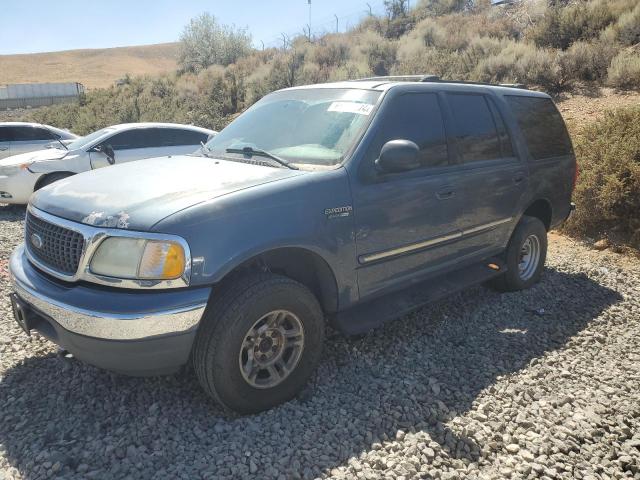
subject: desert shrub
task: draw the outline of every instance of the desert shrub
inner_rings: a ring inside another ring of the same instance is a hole
[[[627,12],[620,16],[620,17],[614,28],[616,33],[616,39],[624,45],[631,46],[640,43],[640,2],[632,11]]]
[[[350,49],[347,40],[341,35],[326,35],[320,39],[319,43],[315,47],[311,55],[311,60],[320,66],[320,68],[333,68],[343,66],[349,58]]]
[[[607,83],[611,86],[621,89],[633,89],[640,88],[640,54],[631,50],[621,51],[616,57],[614,57],[608,70]]]
[[[462,52],[448,52],[432,47],[428,47],[412,52],[405,51],[402,56],[392,70],[393,74],[401,75],[422,74],[433,74],[438,76],[443,79],[460,80],[468,80],[469,74]]]
[[[180,39],[180,46],[178,58],[178,62],[183,71],[196,72],[215,64],[228,65],[251,52],[251,37],[246,30],[218,23],[217,19],[209,13],[204,14],[192,19],[184,29]]]
[[[421,0],[416,7],[416,10],[420,16],[440,16],[456,12],[460,12],[471,5],[473,3],[466,0]]]
[[[598,36],[603,29],[616,20],[615,14],[605,2],[580,2],[565,6],[554,6],[547,9],[543,16],[529,32],[529,37],[540,47],[549,47],[561,49],[566,49],[573,43],[580,40],[589,40]]]
[[[532,86],[537,86],[549,91],[560,91],[566,86],[561,76],[556,52],[546,49],[539,49],[532,45],[521,43],[511,42],[501,52],[488,57],[480,61],[471,76],[476,80],[494,83],[506,83],[515,82],[522,83]]]
[[[564,52],[558,58],[561,76],[568,81],[573,80],[577,80],[587,82],[591,81],[604,82],[607,77],[607,71],[611,61],[617,52],[617,48],[613,44],[600,41],[589,42],[579,41],[573,44]]]
[[[370,71],[375,75],[388,75],[391,71],[396,61],[397,49],[397,44],[390,40],[384,38],[374,32],[368,31],[359,35],[357,39],[356,38],[360,57],[364,59]]]
[[[600,236],[607,232],[640,248],[640,108],[636,107],[607,112],[604,118],[588,126],[574,138],[574,144],[581,174],[573,197],[578,207],[565,227],[570,233],[593,236]]]

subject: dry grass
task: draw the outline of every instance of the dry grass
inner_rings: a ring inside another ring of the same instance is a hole
[[[0,56],[0,84],[11,83],[54,82],[80,82],[88,88],[97,88],[108,87],[127,73],[133,76],[140,75],[158,75],[176,70],[178,46],[177,42],[153,45],[98,49],[89,49],[30,54]]]

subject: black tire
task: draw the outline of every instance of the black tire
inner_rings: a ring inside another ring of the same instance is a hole
[[[58,181],[73,175],[71,173],[55,172],[57,173],[52,173],[45,176],[38,186],[37,190]]]
[[[192,358],[196,374],[203,389],[223,407],[244,414],[260,412],[290,400],[304,387],[319,361],[322,350],[324,337],[324,317],[317,299],[305,286],[287,277],[268,273],[259,273],[237,278],[214,293],[206,310],[194,343]],[[285,310],[294,314],[302,325],[304,342],[299,358],[284,380],[270,388],[256,388],[246,380],[241,371],[241,353],[245,340],[259,319],[276,310]]]
[[[539,281],[543,270],[547,252],[547,232],[545,226],[539,218],[528,216],[523,216],[514,231],[509,241],[505,254],[507,266],[507,272],[492,280],[489,284],[498,291],[506,292],[527,289]],[[519,267],[521,259],[521,253],[526,241],[531,237],[535,237],[531,240],[532,244],[537,242],[539,253],[537,264],[529,269],[524,276]]]

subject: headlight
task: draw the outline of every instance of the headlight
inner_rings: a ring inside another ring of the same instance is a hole
[[[16,174],[23,170],[27,170],[31,163],[26,163],[17,165],[0,166],[0,175],[7,176],[15,175]]]
[[[185,253],[182,245],[173,241],[151,240],[122,237],[109,237],[101,243],[92,258],[90,264],[91,273],[125,279],[165,280],[177,279],[183,275],[186,265]]]

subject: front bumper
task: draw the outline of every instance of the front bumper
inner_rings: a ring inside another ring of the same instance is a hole
[[[33,173],[27,170],[24,170],[12,175],[0,175],[0,203],[21,204],[27,204],[32,193],[34,192],[35,184],[42,174],[38,173]]]
[[[9,271],[15,293],[29,308],[33,328],[83,361],[102,368],[132,375],[144,375],[166,373],[176,370],[187,362],[198,325],[211,292],[211,287],[167,290],[137,291],[110,288],[87,284],[71,284],[52,279],[33,267],[27,259],[23,245],[15,250],[10,260]]]

